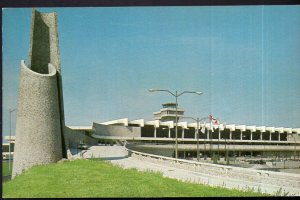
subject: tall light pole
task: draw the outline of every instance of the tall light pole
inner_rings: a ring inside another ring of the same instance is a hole
[[[10,132],[9,138],[10,142],[9,140],[9,171],[11,171],[11,113],[15,111],[16,110],[18,109],[15,108],[13,109],[9,109],[10,117],[9,121],[10,125],[10,130],[9,134]]]
[[[186,93],[198,94],[199,95],[204,94],[201,92],[189,91],[185,91],[178,94],[177,90],[176,92],[175,90],[175,94],[169,91],[170,90],[158,89],[150,89],[147,91],[151,92],[155,92],[159,91],[163,92],[167,92],[173,96],[175,97],[176,103],[176,109],[175,126],[175,157],[177,160],[178,156],[178,138],[177,131],[178,115],[177,111],[178,109],[178,97]]]
[[[186,118],[191,119],[197,122],[196,134],[197,142],[197,161],[200,161],[199,148],[199,130],[200,126],[199,125],[200,121],[205,120],[203,119],[207,119],[210,117],[205,117],[200,119],[198,118],[196,119],[192,117],[183,117],[181,118]]]
[[[226,146],[227,146],[227,142],[226,135],[224,139],[225,139],[225,153],[226,165],[230,164],[229,163],[229,151],[228,153]],[[226,123],[225,121],[224,131],[226,128]]]
[[[294,162],[296,159],[296,139],[294,135],[292,135],[295,143],[294,148]],[[296,135],[296,134],[295,133],[295,135]],[[299,157],[298,158],[299,160]]]

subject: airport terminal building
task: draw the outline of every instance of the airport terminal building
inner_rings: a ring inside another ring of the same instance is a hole
[[[233,156],[249,155],[252,156],[258,155],[265,156],[276,156],[299,157],[300,149],[300,128],[271,127],[250,125],[222,124],[200,123],[198,128],[199,138],[197,138],[197,122],[178,121],[177,125],[178,147],[179,157],[186,158],[187,156],[196,157],[197,145],[197,139],[199,143],[198,147],[202,155],[210,157],[214,154],[222,156],[227,152]],[[79,132],[86,134],[100,142],[113,143],[121,143],[125,141],[134,149],[149,153],[174,157],[175,145],[175,128],[176,126],[174,108],[171,103],[163,104],[163,108],[158,112],[154,112],[154,120],[146,121],[144,119],[130,120],[126,118],[99,123],[95,121],[92,126],[85,127],[75,126],[68,127],[68,130],[74,133]],[[178,116],[183,117],[184,109],[178,109]]]

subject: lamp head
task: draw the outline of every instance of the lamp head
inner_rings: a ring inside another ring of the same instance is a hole
[[[149,92],[153,92],[157,90],[155,89],[148,89]]]
[[[194,92],[199,95],[203,94],[203,92]]]

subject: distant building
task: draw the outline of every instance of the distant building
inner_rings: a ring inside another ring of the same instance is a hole
[[[164,107],[157,112],[152,113],[154,114],[154,118],[155,120],[159,120],[163,122],[170,121],[176,122],[176,103],[165,103],[161,105]],[[177,108],[177,115],[178,119],[184,115],[184,110],[180,108]]]
[[[8,141],[6,143],[2,143],[2,159],[9,159],[9,146],[11,146],[11,159],[13,159],[14,149],[15,140],[15,136],[11,136],[11,140],[9,136],[4,136],[4,139]]]
[[[213,154],[217,154],[225,158],[226,150],[231,157],[236,154],[239,156],[255,156],[274,157],[285,156],[291,158],[300,157],[300,128],[270,127],[265,126],[226,124],[220,124],[200,123],[199,128],[199,149],[201,154],[212,158]],[[176,122],[172,121],[163,121],[157,120],[147,121],[143,119],[130,120],[127,118],[123,118],[99,123],[94,121],[93,126],[86,129],[74,126],[69,128],[75,133],[79,131],[91,131],[91,137],[97,139],[101,143],[110,141],[127,141],[130,148],[134,150],[165,156],[174,157],[175,148],[174,144],[175,138],[175,126]],[[186,121],[178,122],[178,156],[183,158],[188,154],[193,157],[196,157],[197,145],[197,122],[189,123]]]

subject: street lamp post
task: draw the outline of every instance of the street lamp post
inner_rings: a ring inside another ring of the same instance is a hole
[[[294,146],[294,161],[296,161],[296,139],[294,135],[292,135],[294,140],[295,145]],[[295,133],[295,135],[296,135],[296,134]],[[298,158],[299,160],[299,157]]]
[[[170,90],[156,89],[150,89],[147,91],[152,92],[160,91],[163,92],[167,92],[171,94],[171,95],[175,97],[176,103],[176,108],[175,125],[175,157],[177,160],[178,156],[178,132],[177,130],[178,116],[177,112],[178,108],[178,97],[186,93],[191,93],[200,95],[204,93],[200,92],[190,91],[185,91],[178,94],[177,90],[175,93],[175,94],[169,91]]]
[[[229,152],[227,150],[227,142],[226,135],[224,139],[225,139],[225,153],[226,165],[230,164],[229,163]],[[226,123],[225,121],[224,131],[226,128]]]
[[[220,139],[220,127],[219,129],[218,132],[219,130],[218,141],[218,161],[220,157],[220,151],[219,147]]]
[[[198,163],[200,159],[199,152],[199,118],[196,119],[197,123],[197,132],[196,130],[197,138],[197,159]]]
[[[230,164],[229,163],[229,152],[228,152],[226,147],[227,145],[227,141],[225,137],[225,151],[226,165]]]
[[[9,134],[10,132],[9,139],[9,171],[11,171],[11,113],[15,111],[16,110],[18,109],[15,108],[13,109],[9,109],[10,117],[9,121],[10,127],[10,131]]]
[[[197,142],[197,161],[200,161],[199,144],[199,130],[200,126],[198,125],[200,125],[200,121],[205,120],[203,119],[208,119],[208,117],[205,117],[200,119],[198,118],[196,119],[192,117],[181,117],[184,118],[188,118],[193,120],[197,122],[196,134]]]

